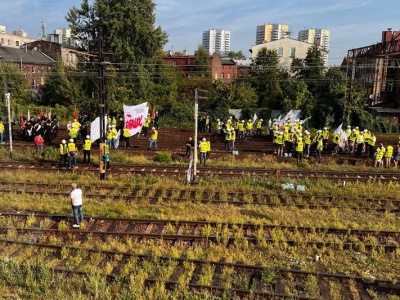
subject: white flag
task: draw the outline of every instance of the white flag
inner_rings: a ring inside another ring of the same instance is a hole
[[[120,141],[121,130],[118,130],[118,132],[115,138],[115,149],[117,149],[119,145]]]
[[[305,119],[300,121],[300,124],[304,124],[307,120],[311,118],[312,117],[309,117]]]
[[[344,148],[346,143],[348,139],[348,137],[345,131],[342,131],[340,135],[339,142],[339,146],[342,148]]]
[[[90,138],[92,142],[97,141],[95,140],[100,139],[101,136],[100,131],[100,117],[97,117],[91,124],[90,134]],[[106,131],[107,125],[107,118],[105,115],[104,120],[104,128]]]
[[[279,121],[279,125],[283,125],[286,121],[287,120],[291,118],[292,116],[292,110],[290,110],[284,118]]]
[[[342,130],[342,125],[343,123],[339,125],[334,132],[333,135],[340,134]]]
[[[254,114],[253,119],[253,125],[257,119],[258,118],[256,114]]]
[[[147,105],[147,102],[138,105],[132,106],[123,105],[125,121],[125,127],[129,129],[130,133],[130,136],[140,133],[146,118],[147,118],[148,113],[149,109]]]

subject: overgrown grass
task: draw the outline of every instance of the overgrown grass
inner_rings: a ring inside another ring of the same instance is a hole
[[[312,157],[308,160],[304,160],[298,166],[295,158],[285,160],[279,163],[277,157],[272,155],[259,155],[249,154],[236,156],[230,154],[220,157],[215,157],[211,154],[208,163],[209,166],[224,167],[247,168],[285,169],[306,170],[327,170],[344,172],[349,171],[386,172],[394,172],[397,170],[393,167],[389,168],[375,168],[367,164],[367,159],[358,165],[352,165],[345,162],[338,164],[337,158],[330,155],[323,155],[323,159],[321,164],[317,164],[315,159]],[[138,164],[149,164],[160,163],[165,164],[188,165],[183,160],[168,151],[161,151],[157,152],[152,156],[146,156],[142,154],[136,154],[128,155],[119,150],[112,150],[110,157],[111,163]],[[44,147],[44,156],[42,157],[36,154],[35,146],[33,146],[23,149],[18,148],[13,150],[11,158],[9,149],[4,146],[0,148],[0,160],[7,161],[33,161],[50,162],[54,163],[58,162],[58,151],[56,147]],[[99,163],[99,157],[92,155],[91,159],[92,163]],[[82,162],[82,154],[79,154],[77,158],[78,164]]]
[[[398,278],[400,271],[398,264],[393,263],[400,259],[400,251],[385,253],[378,248],[371,252],[365,251],[365,244],[377,242],[370,236],[361,241],[354,237],[357,249],[345,250],[340,246],[343,241],[334,236],[323,236],[323,241],[337,243],[337,247],[309,247],[304,244],[304,240],[320,240],[321,236],[311,234],[304,237],[295,232],[289,233],[277,230],[271,233],[272,243],[265,243],[260,237],[263,231],[258,232],[258,243],[254,245],[246,242],[241,224],[246,223],[264,224],[274,224],[298,226],[348,228],[400,231],[400,220],[394,213],[386,212],[381,213],[350,209],[359,197],[384,198],[397,197],[400,186],[399,182],[382,183],[377,181],[349,183],[345,186],[324,179],[314,180],[281,180],[306,186],[306,192],[283,191],[274,178],[248,177],[225,179],[214,177],[202,177],[196,186],[187,185],[185,178],[171,178],[149,176],[141,177],[130,174],[123,178],[100,181],[95,173],[44,173],[28,170],[17,172],[4,171],[0,173],[0,180],[8,182],[27,182],[57,184],[61,188],[68,187],[65,196],[48,196],[45,191],[39,195],[4,193],[0,200],[0,208],[28,212],[72,215],[69,196],[69,184],[74,181],[84,188],[84,215],[89,216],[103,216],[184,220],[206,220],[220,223],[218,229],[219,243],[189,247],[183,243],[169,244],[161,240],[142,242],[129,239],[104,241],[91,239],[81,242],[67,240],[64,244],[108,250],[127,251],[134,253],[149,253],[158,256],[163,255],[220,261],[260,264],[272,268],[278,267],[335,273],[356,274],[371,278]],[[20,262],[24,262],[25,249],[17,259],[18,265],[9,264],[0,271],[0,278],[9,278],[0,281],[0,292],[13,293],[22,298],[42,298],[63,299],[71,297],[78,299],[127,299],[134,294],[134,299],[169,299],[176,298],[197,299],[213,299],[211,294],[199,294],[188,291],[182,277],[180,289],[168,292],[161,282],[149,288],[144,287],[143,280],[153,273],[167,279],[171,271],[170,265],[160,266],[161,270],[156,271],[153,265],[139,265],[135,263],[126,266],[127,270],[136,270],[129,284],[121,285],[115,283],[105,284],[103,276],[95,268],[91,269],[102,257],[78,255],[63,251],[61,257],[71,257],[68,267],[74,268],[86,261],[85,270],[92,270],[90,277],[83,281],[75,276],[63,277],[51,273],[52,285],[48,286],[48,268],[43,268],[43,281],[30,279],[29,270],[20,269]],[[251,193],[272,195],[297,193],[299,197],[293,201],[302,202],[301,195],[332,195],[338,197],[349,197],[348,201],[343,201],[341,209],[298,209],[294,207],[278,206],[274,208],[251,204]],[[114,201],[107,197],[107,191],[102,194],[101,185],[116,187],[109,194],[118,194],[118,187],[131,187],[152,197],[157,190],[173,188],[186,192],[188,198],[191,190],[196,190],[196,195],[192,202],[167,201],[151,204],[145,199],[136,202]],[[204,204],[197,201],[207,193],[210,197],[219,191],[221,198],[227,199],[228,192],[244,192],[250,204],[242,206]],[[226,223],[236,223],[234,234],[237,242],[227,245]],[[234,276],[238,281],[241,274],[232,274],[228,268],[223,274],[229,289]],[[308,278],[306,292],[310,295],[317,295],[314,278]],[[214,270],[206,270],[199,275],[204,282],[208,281]],[[98,198],[85,195],[87,189],[93,189],[103,195]],[[0,261],[14,253],[15,249],[0,254]],[[264,274],[263,279],[267,285],[273,278],[273,274]],[[268,156],[260,159],[257,163],[273,163]],[[299,243],[291,246],[284,242],[287,237]],[[13,239],[18,237],[15,231],[9,231],[8,236]],[[106,273],[113,269],[109,262],[103,269]],[[50,242],[56,244],[60,242],[55,236]],[[335,286],[331,286],[332,294],[339,289]],[[33,215],[28,222],[35,222]],[[190,266],[187,266],[187,272],[192,272]],[[204,236],[210,235],[205,228]],[[62,229],[66,229],[68,224],[63,224]],[[57,265],[57,259],[51,263]],[[317,262],[315,256],[321,257]]]

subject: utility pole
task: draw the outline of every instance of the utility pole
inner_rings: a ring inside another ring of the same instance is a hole
[[[106,154],[105,131],[105,87],[104,64],[105,66],[104,57],[104,41],[102,33],[99,39],[98,49],[99,53],[98,60],[99,58],[99,103],[100,125],[100,161],[99,166],[100,176],[100,180],[106,180],[106,167],[107,163],[106,158]]]
[[[197,169],[197,163],[198,143],[198,115],[199,99],[208,99],[208,97],[202,96],[200,96],[201,91],[203,93],[209,92],[206,90],[202,90],[196,87],[195,92],[195,98],[194,117],[195,127],[194,140],[193,169],[192,183],[196,183]]]
[[[73,50],[68,51],[72,53],[83,55],[91,57],[95,60],[97,59],[99,66],[98,80],[99,99],[99,103],[100,131],[100,160],[99,166],[100,176],[100,180],[106,180],[106,171],[107,159],[109,159],[109,153],[106,153],[105,132],[106,132],[105,117],[105,70],[106,70],[105,66],[109,64],[109,63],[105,61],[104,52],[104,38],[101,32],[99,34],[98,49],[98,53],[97,55],[89,53]]]
[[[13,148],[12,137],[12,125],[11,121],[10,104],[10,93],[6,93],[5,95],[7,108],[8,114],[8,124],[9,134],[10,152],[10,157],[12,157]]]
[[[10,157],[12,157],[13,148],[12,137],[12,131],[11,112],[11,108],[10,110],[11,103],[10,87],[8,81],[6,81],[5,84],[5,97],[7,109],[8,119],[9,140],[10,148]]]

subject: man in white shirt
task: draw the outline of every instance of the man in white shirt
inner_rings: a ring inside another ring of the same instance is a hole
[[[72,183],[71,188],[72,186],[72,190],[70,195],[74,220],[73,228],[79,228],[80,226],[80,222],[83,222],[82,203],[83,205],[82,196],[82,189],[78,188],[76,183]]]

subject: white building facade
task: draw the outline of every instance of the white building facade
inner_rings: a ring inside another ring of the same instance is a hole
[[[230,47],[231,35],[230,31],[229,31],[222,29],[216,29],[212,28],[214,29],[210,29],[207,31],[203,31],[202,44],[211,56],[215,53],[219,54],[219,55],[223,56],[227,55],[230,51]]]
[[[298,34],[298,40],[309,43],[319,46],[321,51],[324,64],[326,67],[328,64],[329,45],[330,39],[330,30],[317,28],[310,28],[308,29],[300,30]]]
[[[280,67],[285,69],[289,69],[291,65],[294,58],[302,59],[306,58],[307,53],[309,48],[314,45],[309,43],[300,41],[294,39],[288,38],[284,38],[286,39],[281,39],[267,43],[257,45],[253,45],[251,49],[252,55],[252,59],[257,58],[259,52],[262,48],[266,48],[269,50],[275,50],[279,57],[279,61]]]

